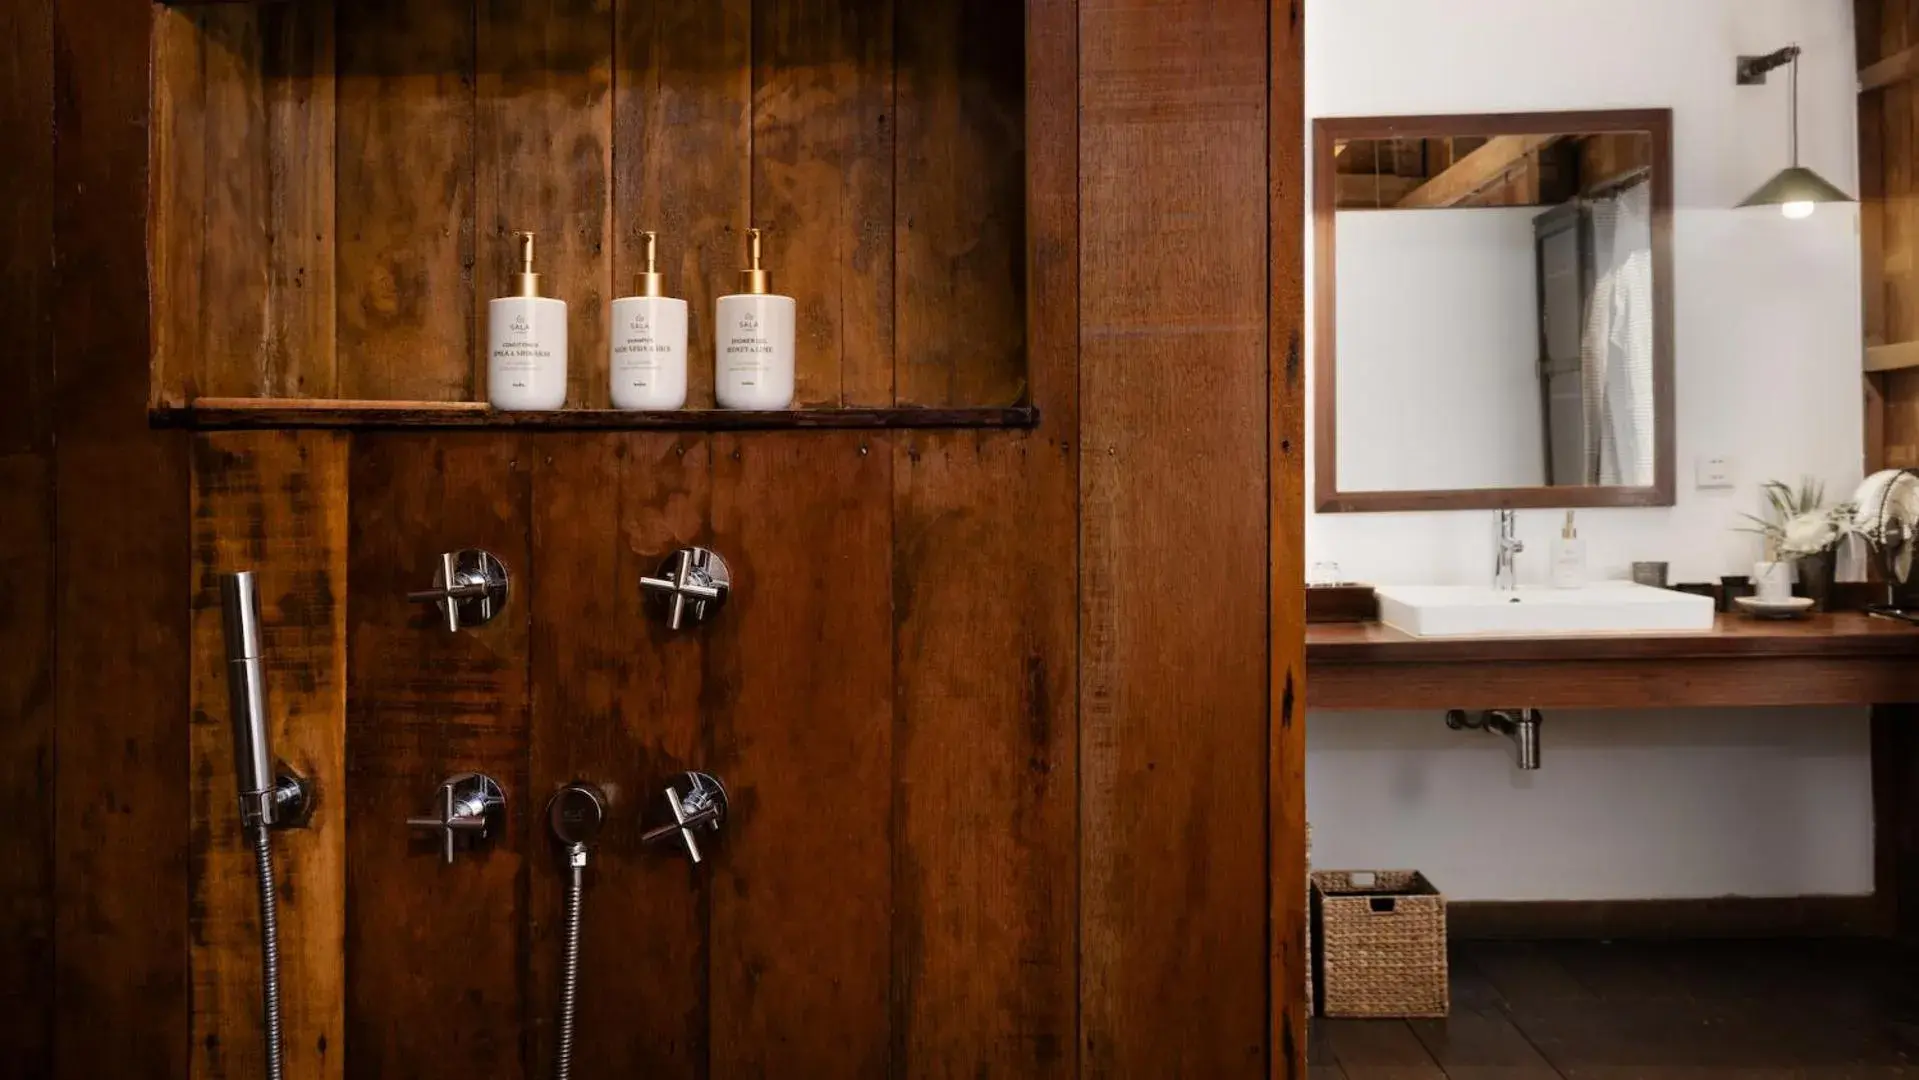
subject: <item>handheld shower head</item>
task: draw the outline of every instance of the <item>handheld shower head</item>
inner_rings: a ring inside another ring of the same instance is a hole
[[[267,725],[263,671],[259,602],[254,574],[249,571],[227,575],[221,581],[228,676],[230,715],[233,731],[236,777],[243,823],[249,826],[274,824],[274,801],[271,796],[276,784]]]

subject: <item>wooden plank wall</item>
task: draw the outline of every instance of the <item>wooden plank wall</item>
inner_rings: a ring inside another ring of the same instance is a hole
[[[1253,1075],[1266,1069],[1271,1021],[1266,948],[1268,911],[1267,667],[1252,653],[1220,646],[1268,638],[1268,236],[1256,223],[1268,215],[1267,5],[1193,0],[1147,5],[1108,0],[1081,3],[1081,573],[1081,921],[1084,1066],[1090,1075]],[[1206,254],[1203,260],[1142,257],[1154,251]]]
[[[8,197],[0,202],[0,324],[9,327],[6,369],[12,391],[0,397],[0,819],[8,824],[0,830],[0,1051],[24,1077],[52,1075],[55,1009],[49,992],[55,973],[54,755],[57,708],[53,675],[55,587],[54,327],[50,308],[54,292],[54,19],[50,6],[21,0],[0,0],[0,34],[10,45],[5,59],[0,59],[0,141],[11,148]]]
[[[52,973],[52,999],[11,1012],[0,1032],[28,1075],[246,1076],[256,1070],[251,894],[236,862],[213,669],[212,575],[247,560],[268,576],[282,753],[322,783],[320,827],[283,839],[291,1076],[546,1075],[552,1046],[559,873],[540,810],[549,791],[575,777],[605,785],[616,808],[589,878],[581,1075],[1303,1075],[1297,1008],[1298,590],[1298,162],[1299,100],[1298,6],[1032,0],[1024,28],[1032,57],[978,42],[1013,28],[1005,4],[827,5],[733,0],[682,12],[580,1],[568,13],[610,26],[607,42],[500,35],[465,0],[154,10],[143,0],[68,0],[43,22],[49,91],[0,106],[31,144],[38,101],[72,137],[46,141],[53,218],[0,218],[59,257],[8,263],[9,281],[47,289],[54,314],[33,356],[60,356],[51,409],[0,415],[1,460],[46,484],[5,490],[45,527],[0,543],[0,574],[44,584],[48,614],[7,607],[0,694],[42,706],[6,732],[5,801],[46,826],[3,866],[6,973]],[[475,394],[475,304],[502,270],[487,248],[520,212],[552,214],[554,274],[615,287],[635,266],[627,202],[687,242],[668,271],[724,284],[748,213],[782,236],[807,235],[802,211],[829,204],[839,222],[774,270],[803,294],[811,393],[825,400],[977,404],[1031,395],[1043,413],[1035,431],[740,434],[151,434],[143,422],[155,354],[164,394],[228,391],[458,399]],[[512,792],[510,828],[495,846],[447,868],[401,826],[449,772],[489,770]],[[671,637],[639,607],[637,577],[686,542],[710,543],[733,560],[741,592],[711,627]],[[637,847],[659,784],[683,767],[711,768],[733,786],[735,820],[705,868]],[[444,548],[488,546],[520,571],[503,620],[454,637],[406,600]],[[529,193],[507,182],[531,139],[565,147],[573,181]],[[750,138],[768,150],[670,169],[673,157]],[[146,276],[149,110],[155,168],[151,291]],[[59,732],[51,793],[23,797],[43,758]],[[1200,549],[1209,572],[1168,590],[1166,573]],[[531,15],[512,2],[488,6],[503,28]],[[50,681],[33,641],[58,642]],[[0,73],[32,89],[32,64]]]
[[[283,1004],[285,1062],[293,1076],[337,1080],[344,1071],[345,732],[347,437],[339,432],[247,432],[205,437],[193,443],[192,716],[189,738],[192,845],[189,851],[192,1015],[191,1074],[197,1077],[261,1076],[265,1049],[260,1027],[259,908],[254,852],[239,826],[225,666],[220,576],[242,570],[255,571],[261,601],[271,745],[275,758],[316,784],[316,805],[306,827],[274,836],[276,871],[280,875],[279,940],[284,984],[298,989]]]
[[[1904,79],[1859,95],[1861,234],[1864,338],[1867,348],[1919,341],[1919,162],[1919,83]],[[1908,940],[1919,939],[1919,733],[1909,706],[1875,706],[1871,723],[1875,833],[1875,894],[1879,928]],[[1919,368],[1865,373],[1863,381],[1866,468],[1919,467]],[[1919,4],[1910,0],[1854,0],[1857,65],[1862,71],[1919,43]]]
[[[1860,172],[1863,303],[1866,346],[1880,346],[1919,341],[1919,140],[1919,85],[1909,80],[1860,94]],[[1919,368],[1867,374],[1864,388],[1868,464],[1877,467],[1919,466]],[[1919,5],[1905,0],[1854,0],[1858,67],[1863,68],[1919,42]]]
[[[296,5],[224,5],[164,10],[156,40],[154,251],[154,403],[176,405],[197,396],[334,397],[453,401],[483,397],[486,300],[508,291],[513,230],[536,231],[544,291],[570,304],[569,405],[607,406],[607,303],[630,292],[643,229],[658,230],[669,290],[691,304],[689,406],[712,407],[712,300],[736,287],[748,224],[764,228],[775,288],[798,299],[798,402],[805,407],[1011,405],[1026,396],[1021,5],[977,0],[733,0],[696,6],[584,0],[427,0],[394,7],[371,0],[319,0]]]
[[[1268,379],[1270,416],[1268,436],[1269,498],[1268,784],[1270,921],[1269,946],[1272,1075],[1293,1078],[1305,1075],[1308,1004],[1295,989],[1311,962],[1307,931],[1307,828],[1304,784],[1306,685],[1304,593],[1297,587],[1305,578],[1305,417],[1308,406],[1304,369],[1305,300],[1306,140],[1293,137],[1305,128],[1304,84],[1289,74],[1305,71],[1305,27],[1300,3],[1274,9],[1270,26],[1269,123]]]

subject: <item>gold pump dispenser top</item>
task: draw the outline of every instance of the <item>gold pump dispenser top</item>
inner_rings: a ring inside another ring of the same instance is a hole
[[[761,229],[750,227],[747,231],[748,241],[748,266],[740,274],[739,294],[763,295],[771,292],[771,279],[770,272],[762,268]]]
[[[641,235],[644,241],[645,269],[635,274],[635,295],[643,297],[665,297],[663,275],[657,270],[656,257],[657,242],[656,233],[651,231],[643,231]]]
[[[517,244],[520,268],[512,277],[513,289],[512,295],[519,297],[536,298],[541,296],[539,289],[539,276],[534,270],[534,252],[535,234],[527,231],[516,231],[513,235]]]

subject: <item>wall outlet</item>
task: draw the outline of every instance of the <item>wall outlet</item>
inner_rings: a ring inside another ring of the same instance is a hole
[[[1734,464],[1731,458],[1723,456],[1700,456],[1696,461],[1696,487],[1702,489],[1728,489],[1735,486],[1734,471]]]

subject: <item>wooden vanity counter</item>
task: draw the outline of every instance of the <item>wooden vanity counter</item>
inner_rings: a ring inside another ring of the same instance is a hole
[[[1761,621],[1723,613],[1712,630],[1700,633],[1511,638],[1418,639],[1379,623],[1314,624],[1307,627],[1307,703],[1313,709],[1407,709],[1515,707],[1606,708],[1919,703],[1919,627],[1857,613],[1838,613],[1794,621]]]

